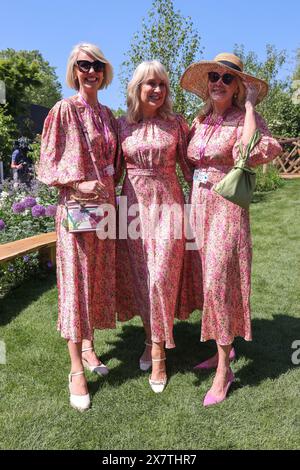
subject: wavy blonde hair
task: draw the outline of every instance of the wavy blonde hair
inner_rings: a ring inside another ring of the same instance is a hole
[[[84,52],[96,60],[99,60],[105,64],[104,74],[102,83],[99,87],[99,89],[107,88],[112,81],[113,77],[113,68],[109,61],[105,57],[103,53],[96,45],[88,43],[80,43],[73,47],[67,62],[66,78],[66,82],[69,87],[74,89],[79,90],[79,83],[74,72],[75,66],[79,52]]]
[[[133,76],[128,85],[127,90],[127,121],[130,123],[136,123],[142,119],[142,115],[140,97],[140,85],[153,73],[157,75],[166,85],[166,95],[164,103],[158,110],[158,115],[165,120],[174,119],[175,115],[173,111],[173,107],[170,92],[170,86],[168,74],[164,66],[158,60],[153,60],[151,61],[145,61],[138,65],[134,72]]]
[[[236,75],[235,76],[237,81],[238,87],[238,91],[236,97],[234,94],[232,101],[232,105],[235,106],[243,111],[245,111],[245,89],[240,78]],[[207,90],[207,97],[203,106],[200,110],[198,117],[201,121],[212,112],[213,108],[212,102],[210,98],[208,92],[208,88]]]

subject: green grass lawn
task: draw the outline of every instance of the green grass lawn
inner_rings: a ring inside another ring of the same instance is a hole
[[[0,448],[5,449],[243,449],[294,449],[300,447],[300,365],[296,366],[291,363],[291,343],[300,336],[300,181],[288,181],[284,187],[275,192],[260,196],[251,206],[254,255],[252,293],[253,327],[254,342],[235,341],[238,357],[233,367],[237,379],[227,400],[220,405],[206,409],[202,405],[203,398],[212,381],[213,373],[194,373],[191,366],[214,353],[214,344],[209,342],[204,344],[199,342],[199,312],[195,312],[188,322],[176,322],[175,331],[176,349],[167,352],[169,383],[164,393],[156,396],[148,386],[148,374],[138,370],[138,359],[143,350],[143,329],[138,319],[119,325],[116,331],[96,332],[96,347],[103,360],[111,369],[109,376],[101,378],[87,372],[93,407],[88,412],[80,413],[69,407],[67,380],[69,363],[66,345],[56,331],[57,295],[54,276],[47,279],[27,282],[7,296],[0,304],[0,340],[5,341],[7,352],[7,365],[0,365]]]

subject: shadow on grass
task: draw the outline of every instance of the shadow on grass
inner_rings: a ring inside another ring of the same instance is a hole
[[[234,344],[237,355],[237,364],[232,365],[233,370],[237,369],[236,378],[238,379],[234,387],[243,386],[256,386],[266,379],[275,379],[297,366],[292,363],[291,357],[293,353],[292,344],[296,339],[300,339],[300,318],[296,318],[285,314],[277,314],[269,319],[252,319],[253,341],[248,342],[239,337],[235,339]],[[193,364],[200,362],[213,355],[216,351],[215,343],[210,341],[209,342],[198,345],[198,358],[196,355]],[[201,372],[195,371],[198,380],[197,384],[201,384],[202,376],[213,375],[214,371]],[[185,324],[179,335],[181,338],[189,332],[184,331]],[[240,359],[247,363],[239,367],[238,362]],[[182,343],[182,353],[184,353],[184,348],[189,345]],[[204,349],[207,343],[207,350]]]
[[[116,387],[130,380],[135,379],[146,374],[145,378],[147,377],[147,373],[140,371],[138,364],[139,358],[143,351],[144,347],[144,330],[142,326],[120,323],[118,324],[122,326],[121,331],[115,331],[113,340],[105,341],[110,346],[109,351],[105,354],[101,354],[101,360],[105,363],[111,360],[116,360],[119,362],[117,366],[110,367],[110,374],[103,379],[111,386]],[[102,378],[96,382],[89,383],[89,388],[91,395],[95,394],[101,386]]]
[[[291,346],[295,339],[300,339],[300,318],[292,317],[286,314],[277,314],[271,320],[261,319],[254,319],[252,323],[254,341],[246,342],[241,338],[237,338],[234,343],[237,355],[237,362],[232,366],[236,373],[237,382],[233,387],[246,386],[256,386],[266,379],[275,379],[297,366],[292,364],[291,356],[294,351]],[[192,322],[179,322],[175,325],[174,334],[176,345],[175,349],[167,350],[167,369],[169,378],[178,373],[195,372],[195,386],[199,386],[209,373],[213,376],[214,371],[193,371],[193,366],[213,355],[216,351],[215,342],[211,341],[204,343],[199,343],[200,330],[199,321]],[[143,351],[144,345],[143,341],[144,335],[143,327],[125,324],[117,335],[114,341],[110,342],[111,348],[107,354],[102,356],[104,362],[110,359],[117,359],[120,363],[111,370],[110,374],[105,378],[111,386],[116,386],[129,380],[142,376],[148,377],[149,373],[140,371],[138,365],[139,358]],[[238,360],[242,360],[247,364],[239,366]],[[98,387],[94,382],[95,392]]]
[[[269,319],[252,319],[254,341],[247,342],[240,338],[235,339],[235,346],[237,354],[237,363],[232,366],[238,380],[236,387],[240,385],[256,386],[262,381],[268,379],[274,379],[296,367],[292,364],[291,357],[294,351],[291,346],[294,340],[300,339],[300,318],[296,318],[285,313],[280,312]],[[113,387],[139,377],[148,377],[149,373],[140,371],[139,366],[139,359],[144,349],[144,332],[143,327],[135,323],[139,320],[133,320],[129,323],[119,324],[122,328],[109,333],[110,337],[108,341],[109,351],[100,357],[104,363],[110,360],[118,360],[118,365],[111,367],[111,373],[106,377],[90,383],[91,393],[96,393],[103,380]],[[193,372],[193,366],[213,355],[216,350],[214,341],[199,343],[200,331],[199,313],[195,312],[189,321],[176,322],[174,332],[176,348],[167,351],[167,368],[169,378],[178,373],[183,374]],[[30,304],[38,299],[48,290],[56,285],[55,275],[51,274],[44,279],[29,280],[13,291],[0,301],[0,326],[9,324],[23,310]],[[199,385],[208,374],[213,375],[213,372],[195,372],[195,385]]]
[[[105,342],[110,346],[109,351],[105,354],[101,354],[101,359],[104,363],[113,360],[118,360],[118,365],[111,367],[109,375],[105,377],[105,381],[112,387],[117,387],[121,384],[142,377],[148,380],[151,370],[144,372],[139,369],[139,359],[143,352],[145,347],[144,341],[145,335],[143,327],[135,324],[125,323],[120,323],[122,330],[116,331],[113,340]],[[199,336],[197,332],[199,325],[194,325],[182,322],[177,324],[174,331],[176,348],[166,351],[168,376],[170,377],[180,371],[190,370],[190,365],[193,355],[195,355],[198,349]],[[101,386],[102,379],[89,384],[89,388],[91,395],[95,394]],[[186,349],[186,342],[189,344],[188,349],[188,355],[183,353],[183,349]],[[136,319],[130,322],[136,322]],[[185,331],[181,331],[183,327]]]
[[[56,278],[55,273],[50,273],[44,277],[33,277],[24,282],[22,285],[11,290],[5,297],[0,300],[0,326],[4,326],[8,324],[22,311],[29,305],[43,295],[48,290],[56,285]]]
[[[268,197],[270,194],[270,192],[258,192],[254,193],[251,203],[252,204],[254,204],[264,202],[268,199]]]
[[[270,320],[264,319],[254,319],[252,323],[254,341],[250,342],[246,342],[239,338],[236,341],[238,356],[243,356],[250,361],[239,371],[238,377],[243,385],[255,386],[265,379],[274,379],[294,368],[299,367],[292,363],[292,355],[294,351],[292,344],[295,340],[300,339],[300,318],[296,318],[282,313],[273,316]]]

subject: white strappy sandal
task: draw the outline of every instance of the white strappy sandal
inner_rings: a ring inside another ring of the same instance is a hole
[[[69,383],[70,399],[70,403],[72,407],[80,411],[84,411],[90,408],[90,397],[89,393],[88,393],[84,395],[76,395],[71,392],[72,377],[80,375],[84,375],[84,371],[79,371],[81,372],[70,373],[69,376]]]
[[[164,390],[167,383],[167,375],[163,380],[157,381],[155,381],[151,379],[151,375],[149,378],[149,383],[152,390],[156,393],[160,393]],[[166,360],[166,357],[165,357],[161,359],[152,359],[153,362],[158,362]]]
[[[106,375],[109,373],[109,369],[102,363],[98,365],[90,365],[86,359],[82,358],[82,362],[85,368],[92,372],[94,372],[98,374],[99,375],[105,376]],[[86,348],[82,349],[82,353],[83,352],[91,350],[94,350],[93,346],[88,348]]]

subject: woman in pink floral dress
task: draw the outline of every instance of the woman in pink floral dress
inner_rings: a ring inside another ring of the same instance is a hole
[[[185,72],[181,80],[182,87],[200,96],[206,103],[200,115],[195,119],[191,129],[188,150],[188,159],[195,167],[191,201],[192,207],[191,218],[201,259],[204,297],[201,340],[206,341],[212,339],[216,341],[218,352],[214,357],[198,365],[198,369],[217,367],[216,374],[211,388],[204,400],[204,407],[223,401],[234,378],[229,364],[234,355],[232,344],[235,336],[242,336],[246,341],[251,341],[250,302],[251,259],[252,251],[248,211],[223,198],[212,190],[212,186],[223,178],[232,168],[239,155],[239,144],[246,146],[257,128],[261,134],[261,139],[252,151],[248,164],[253,167],[271,161],[280,153],[281,148],[277,141],[271,137],[264,120],[255,112],[255,105],[267,95],[268,87],[265,82],[243,72],[243,65],[240,59],[232,54],[224,53],[219,55],[212,61],[204,61],[191,65]]]
[[[191,172],[184,159],[186,150],[187,125],[183,118],[173,113],[169,93],[169,81],[165,68],[157,61],[143,62],[138,66],[128,87],[128,114],[119,120],[119,137],[126,169],[126,175],[121,195],[127,197],[128,217],[125,213],[125,223],[121,224],[118,243],[117,258],[117,306],[118,318],[122,321],[128,320],[137,314],[141,316],[145,330],[146,340],[146,348],[140,360],[140,369],[145,370],[152,368],[150,384],[154,392],[162,392],[166,384],[165,355],[164,347],[171,348],[175,346],[173,336],[173,325],[175,312],[179,317],[186,316],[182,310],[178,311],[180,284],[182,275],[185,243],[183,229],[183,211],[184,197],[176,173],[176,161],[178,161],[187,180],[191,180]],[[122,220],[123,211],[121,197],[120,214]],[[174,210],[169,223],[170,210]],[[157,210],[165,205],[161,213]],[[137,218],[137,205],[140,214]]]
[[[74,194],[86,199],[98,197],[99,202],[115,204],[113,166],[117,147],[116,130],[116,123],[110,110],[98,102],[97,96],[98,90],[108,86],[112,79],[112,67],[98,47],[90,44],[80,44],[72,49],[67,68],[67,81],[69,86],[78,90],[78,95],[58,102],[49,113],[44,126],[38,177],[44,184],[59,187],[59,202],[56,220],[57,242],[57,273],[59,298],[58,327],[62,336],[67,340],[71,361],[71,373],[69,377],[70,399],[71,405],[79,410],[88,409],[90,402],[83,366],[101,375],[107,374],[108,370],[96,355],[93,348],[93,339],[94,329],[115,328],[115,239],[99,239],[95,232],[69,233],[63,224],[66,217],[65,202]],[[86,127],[101,179],[97,180],[96,172],[88,152],[87,141],[83,133],[81,120]]]

